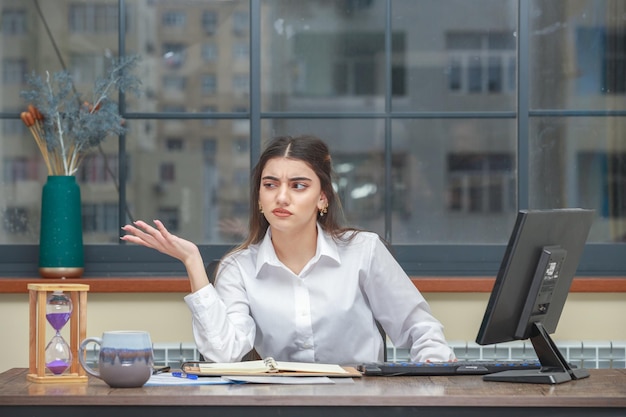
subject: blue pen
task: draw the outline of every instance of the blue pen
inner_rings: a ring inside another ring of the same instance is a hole
[[[181,378],[185,378],[193,380],[197,380],[198,378],[198,376],[196,375],[188,374],[181,372],[172,372],[171,375],[175,377]]]

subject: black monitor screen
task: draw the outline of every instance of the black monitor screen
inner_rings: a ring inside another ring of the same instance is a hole
[[[530,339],[542,367],[540,371],[509,371],[485,376],[485,380],[497,380],[518,382],[559,383],[589,375],[584,369],[573,369],[567,364],[549,336],[555,331],[591,227],[593,219],[593,210],[577,209],[554,209],[550,210],[524,210],[519,212],[504,255],[476,340],[481,345],[500,343],[516,340]]]

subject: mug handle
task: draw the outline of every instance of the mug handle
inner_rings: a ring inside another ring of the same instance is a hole
[[[101,378],[100,373],[91,368],[86,362],[85,356],[85,349],[88,344],[92,342],[101,346],[102,344],[102,339],[98,337],[90,337],[83,340],[80,344],[79,349],[79,353],[78,357],[80,363],[86,372],[94,377]]]

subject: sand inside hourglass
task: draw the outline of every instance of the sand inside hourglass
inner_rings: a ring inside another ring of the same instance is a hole
[[[54,291],[48,298],[46,312],[47,310],[46,318],[49,323],[54,329],[56,333],[45,348],[46,358],[46,368],[55,375],[60,375],[71,365],[72,356],[68,345],[59,332],[66,324],[70,318],[72,310],[72,300],[60,291]]]

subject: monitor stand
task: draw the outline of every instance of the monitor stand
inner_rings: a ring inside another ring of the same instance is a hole
[[[543,384],[557,384],[573,380],[589,377],[588,369],[580,368],[573,369],[570,364],[566,361],[541,323],[537,322],[533,324],[530,339],[541,365],[541,369],[527,370],[519,370],[505,371],[482,376],[485,381],[494,381]]]

